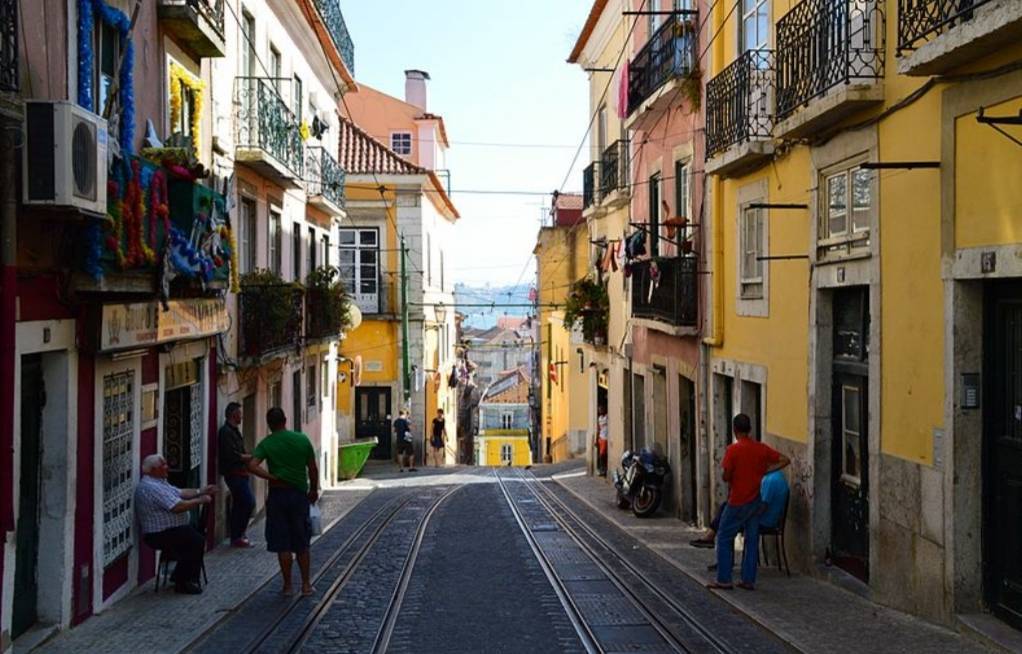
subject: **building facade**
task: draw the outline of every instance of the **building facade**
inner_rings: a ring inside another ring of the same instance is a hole
[[[347,186],[349,217],[341,236],[341,274],[366,320],[349,335],[342,352],[352,372],[341,386],[338,401],[341,438],[376,438],[380,441],[372,456],[381,459],[392,459],[395,452],[390,424],[401,408],[410,409],[418,456],[424,456],[424,437],[438,409],[444,409],[448,435],[457,434],[457,396],[455,308],[450,263],[454,254],[448,250],[459,215],[433,167],[442,168],[447,139],[442,118],[427,111],[426,72],[406,71],[406,99],[402,101],[365,86],[346,98],[342,161],[348,173]],[[453,464],[456,453],[451,442],[446,459]]]
[[[332,4],[286,3],[258,7],[220,1],[141,3],[133,23],[131,2],[94,0],[5,4],[0,14],[4,34],[0,94],[6,134],[20,135],[0,155],[4,206],[3,362],[0,527],[6,534],[0,560],[0,650],[7,651],[25,632],[66,628],[104,610],[155,574],[155,553],[141,544],[131,500],[143,458],[156,452],[168,459],[171,483],[190,488],[217,481],[216,431],[226,402],[234,398],[241,370],[236,340],[242,274],[254,265],[255,235],[238,209],[244,198],[238,134],[248,109],[261,114],[270,99],[236,95],[238,72],[237,61],[265,58],[267,40],[302,42],[307,50],[293,71],[313,87],[324,84],[327,59],[335,58],[335,74],[350,81],[350,67],[340,62],[341,38]],[[330,216],[315,223],[304,216],[308,196],[315,195],[297,175],[298,185],[279,195],[294,195],[303,238],[311,227],[318,229],[312,250],[321,264],[331,260],[321,237],[334,234]],[[333,427],[303,411],[299,427],[310,431],[320,450],[334,447],[320,435]],[[278,114],[305,110],[308,95],[274,91]],[[223,507],[217,504],[204,516],[209,547],[222,537]],[[308,311],[304,292],[296,301],[298,348],[311,344],[302,322]],[[290,155],[304,158],[309,149],[300,135]],[[337,345],[340,323],[319,334]],[[257,17],[258,32],[233,17]],[[323,96],[322,110],[335,110],[333,93]],[[258,424],[256,411],[247,407],[246,426]],[[266,133],[246,142],[266,145]],[[249,59],[237,43],[250,43]]]
[[[527,466],[533,463],[530,446],[531,419],[529,401],[530,378],[523,367],[502,374],[490,384],[479,405],[480,431],[474,442],[475,464],[490,466]]]

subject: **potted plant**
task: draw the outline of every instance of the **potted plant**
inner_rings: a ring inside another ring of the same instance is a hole
[[[284,345],[297,344],[300,334],[302,315],[299,301],[304,289],[301,283],[284,281],[278,274],[265,269],[258,269],[242,276],[240,281],[241,295],[240,315],[242,344],[241,351],[244,355],[254,356]]]
[[[564,319],[565,326],[570,329],[580,326],[586,341],[600,346],[606,341],[609,313],[609,298],[606,288],[598,280],[588,277],[573,283],[565,302]]]
[[[333,266],[321,266],[310,273],[306,278],[307,318],[307,334],[311,336],[325,336],[337,334],[347,330],[351,324],[349,313],[350,299],[344,286],[339,279],[339,269]]]

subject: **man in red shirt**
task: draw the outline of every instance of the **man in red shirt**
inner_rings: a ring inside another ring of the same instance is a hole
[[[737,414],[733,420],[733,429],[736,441],[727,448],[722,464],[724,481],[729,484],[729,496],[720,521],[720,526],[717,536],[717,580],[708,584],[709,588],[729,590],[733,588],[732,575],[735,537],[739,531],[744,531],[744,548],[739,587],[748,590],[754,590],[758,563],[759,527],[759,516],[763,508],[759,495],[762,478],[768,473],[786,467],[791,461],[767,445],[751,438],[751,420],[746,414]]]

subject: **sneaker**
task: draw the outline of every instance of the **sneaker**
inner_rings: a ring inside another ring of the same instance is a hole
[[[231,542],[231,547],[236,548],[251,548],[255,546],[248,539],[243,537],[235,540]]]
[[[413,467],[411,468],[409,468],[409,472],[417,472],[417,468]]]
[[[698,548],[713,549],[715,545],[714,541],[702,538],[690,540],[689,544],[694,547]]]

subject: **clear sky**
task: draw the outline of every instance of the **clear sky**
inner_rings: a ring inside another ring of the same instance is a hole
[[[341,6],[355,45],[356,79],[388,94],[404,98],[404,69],[421,69],[431,74],[428,90],[429,111],[443,115],[451,144],[448,156],[454,200],[462,216],[457,229],[458,239],[451,264],[457,282],[503,284],[534,281],[533,251],[543,204],[549,206],[549,193],[562,185],[589,122],[587,74],[566,61],[591,6],[590,0],[503,0],[487,2],[476,0],[342,0]],[[585,147],[563,190],[570,192],[581,190],[581,169],[589,163]],[[491,195],[459,193],[459,190],[494,190],[539,191],[545,195]],[[501,147],[479,143],[538,145],[545,147]]]

